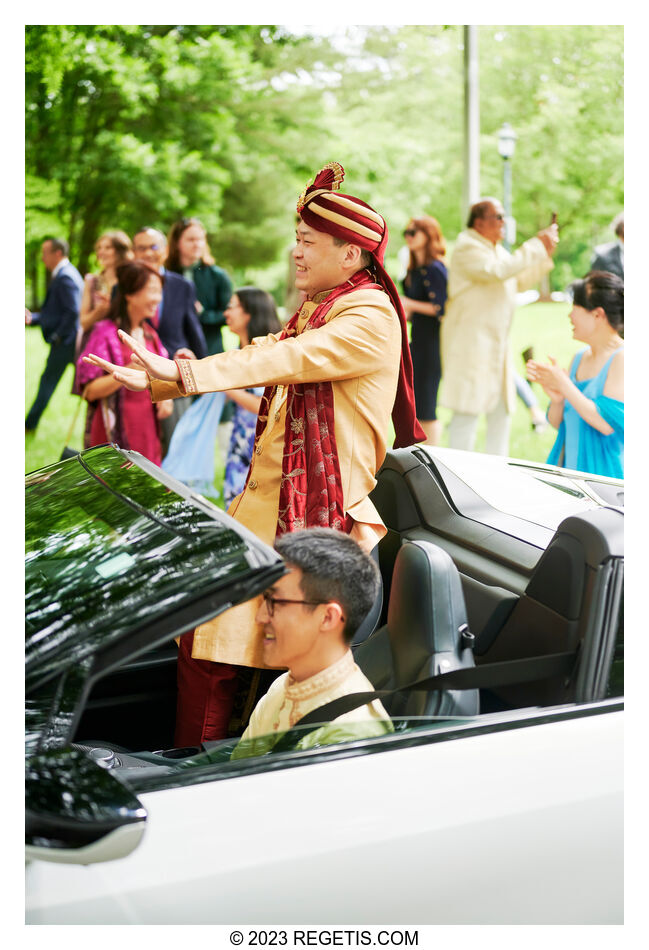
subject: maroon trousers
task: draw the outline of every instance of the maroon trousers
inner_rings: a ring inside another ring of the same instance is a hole
[[[227,738],[229,722],[237,688],[238,667],[230,664],[195,659],[191,657],[194,635],[193,629],[180,636],[177,673],[178,696],[174,744],[176,748],[200,745],[202,741]]]

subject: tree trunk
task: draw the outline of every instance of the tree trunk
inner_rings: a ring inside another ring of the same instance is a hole
[[[31,311],[38,312],[40,308],[38,292],[38,247],[31,247],[28,253],[28,271],[30,287],[30,299],[29,308]]]

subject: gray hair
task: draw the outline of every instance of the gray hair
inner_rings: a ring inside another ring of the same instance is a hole
[[[61,238],[48,238],[45,240],[49,241],[50,245],[52,251],[61,251],[64,257],[68,257],[69,253],[69,244],[65,239]]]

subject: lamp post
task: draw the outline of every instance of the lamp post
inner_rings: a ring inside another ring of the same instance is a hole
[[[498,133],[498,151],[503,160],[503,204],[506,218],[505,223],[505,238],[503,242],[505,247],[509,251],[515,240],[515,221],[512,214],[511,179],[511,166],[510,162],[515,150],[517,136],[509,123],[504,122]]]
[[[464,221],[467,217],[468,209],[480,198],[480,135],[479,90],[478,33],[478,27],[466,25],[464,29],[464,171],[463,205],[462,214]]]

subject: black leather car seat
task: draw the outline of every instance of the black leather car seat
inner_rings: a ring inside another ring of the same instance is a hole
[[[500,630],[493,630],[488,637],[483,631],[478,638],[475,652],[478,659],[478,665],[575,650],[588,634],[591,612],[598,607],[593,594],[598,576],[615,560],[623,557],[623,513],[614,509],[600,508],[588,510],[564,519],[538,562],[526,588]],[[500,701],[500,708],[528,705],[551,705],[573,702],[576,680],[562,675],[534,683],[494,688],[493,695]],[[589,600],[594,601],[590,609],[586,609]]]
[[[352,645],[354,648],[363,642],[375,631],[379,624],[383,607],[383,578],[379,573],[379,588],[374,603],[354,634]],[[379,553],[379,546],[377,545],[370,553],[370,555],[380,568]]]
[[[354,651],[355,660],[377,689],[397,688],[424,678],[462,668],[474,666],[473,653],[466,636],[466,609],[459,574],[449,555],[441,548],[425,540],[404,541],[397,555],[391,584],[386,625],[378,629]],[[479,690],[431,691],[414,691],[396,695],[386,705],[391,716],[469,716],[479,713]]]

